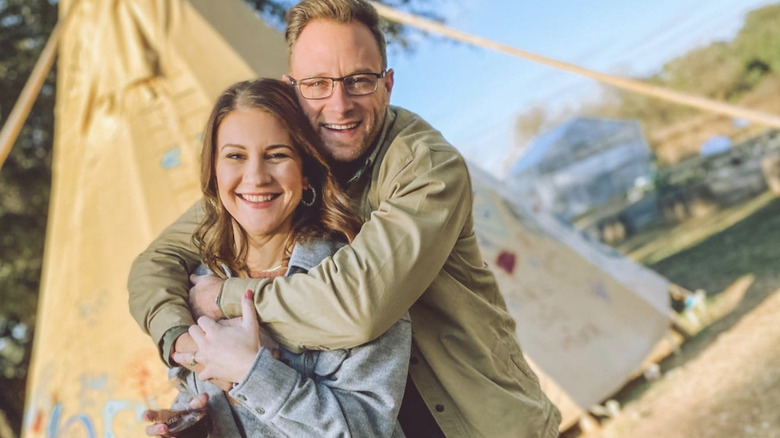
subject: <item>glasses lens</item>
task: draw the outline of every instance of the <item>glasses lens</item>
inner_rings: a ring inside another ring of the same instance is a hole
[[[331,93],[333,87],[333,83],[332,79],[323,77],[317,77],[313,78],[310,78],[299,81],[299,86],[301,94],[306,98],[313,99],[318,99],[328,97]]]
[[[355,74],[344,78],[343,81],[345,87],[348,94],[353,95],[363,95],[373,93],[377,88],[378,79],[375,75],[367,74]]]

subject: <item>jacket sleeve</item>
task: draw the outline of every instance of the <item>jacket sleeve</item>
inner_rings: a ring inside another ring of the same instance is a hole
[[[379,182],[379,204],[350,246],[345,247],[306,274],[270,280],[256,280],[250,283],[235,283],[230,278],[223,286],[220,298],[221,309],[228,317],[241,315],[240,300],[247,286],[254,288],[256,308],[260,317],[277,340],[291,350],[349,348],[368,342],[383,333],[406,312],[431,284],[449,257],[471,214],[472,198],[470,179],[464,160],[450,145],[425,147],[422,152],[415,155],[407,148],[408,158]]]
[[[163,336],[171,329],[178,326],[189,326],[195,323],[191,315],[187,300],[190,283],[188,276],[200,263],[199,253],[192,242],[192,236],[203,214],[201,202],[197,202],[174,223],[164,230],[150,245],[147,249],[138,256],[132,265],[128,281],[129,303],[131,314],[143,330],[152,336],[155,343],[162,349]]]
[[[314,364],[313,377],[304,379],[296,370],[270,357],[266,350],[262,349],[246,379],[230,391],[230,395],[255,415],[259,421],[272,424],[289,436],[352,437],[387,437],[392,436],[403,395],[408,368],[411,342],[411,324],[408,315],[395,323],[385,334],[374,341],[353,349],[322,352]]]

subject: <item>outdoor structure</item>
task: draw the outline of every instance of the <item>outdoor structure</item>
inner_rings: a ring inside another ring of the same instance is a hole
[[[625,207],[641,199],[628,196],[633,190],[650,184],[654,167],[652,154],[645,140],[638,122],[634,121],[584,117],[578,117],[564,123],[537,138],[510,169],[507,178],[512,186],[534,211],[542,211],[553,215],[568,223],[576,223],[579,229],[591,229],[598,236],[611,221],[621,221],[624,227],[639,228],[656,219],[658,214],[653,200],[645,200],[633,210]]]
[[[77,5],[60,45],[56,112],[54,176],[38,322],[28,385],[24,437],[136,437],[144,435],[140,414],[144,409],[166,407],[174,394],[154,345],[129,316],[126,281],[132,259],[168,224],[199,198],[198,176],[201,133],[214,98],[234,81],[256,77],[280,77],[286,70],[286,49],[282,36],[266,27],[240,0],[115,0],[60,0],[61,11]],[[473,168],[476,230],[485,260],[495,270],[510,311],[518,323],[517,334],[526,356],[538,372],[544,389],[562,410],[565,426],[572,424],[581,413],[623,386],[668,329],[667,281],[603,247],[593,245],[549,216],[533,216],[523,208],[519,194],[507,191],[502,182]]]

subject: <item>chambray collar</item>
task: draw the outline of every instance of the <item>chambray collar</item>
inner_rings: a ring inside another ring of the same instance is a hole
[[[292,251],[288,264],[288,269],[285,275],[289,276],[298,269],[307,272],[314,267],[320,264],[326,258],[333,255],[337,250],[346,244],[337,241],[316,238],[305,241],[297,242]]]

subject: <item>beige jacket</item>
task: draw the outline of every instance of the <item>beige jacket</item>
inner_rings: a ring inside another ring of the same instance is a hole
[[[508,313],[494,277],[484,264],[473,228],[473,194],[466,164],[457,151],[435,130],[415,114],[392,106],[387,113],[382,133],[362,175],[348,185],[348,192],[359,204],[365,223],[352,245],[343,248],[304,275],[273,279],[227,279],[219,299],[221,310],[229,317],[241,315],[240,299],[247,288],[255,289],[256,310],[277,340],[291,350],[351,348],[379,337],[409,309],[412,320],[413,341],[410,375],[441,429],[450,437],[557,437],[560,413],[540,389],[538,380],[524,359],[515,336],[515,323]],[[196,268],[199,258],[189,239],[199,218],[199,209],[195,206],[167,230],[134,262],[129,282],[131,312],[139,323],[161,345],[166,332],[178,326],[193,324],[186,305],[187,271]]]

